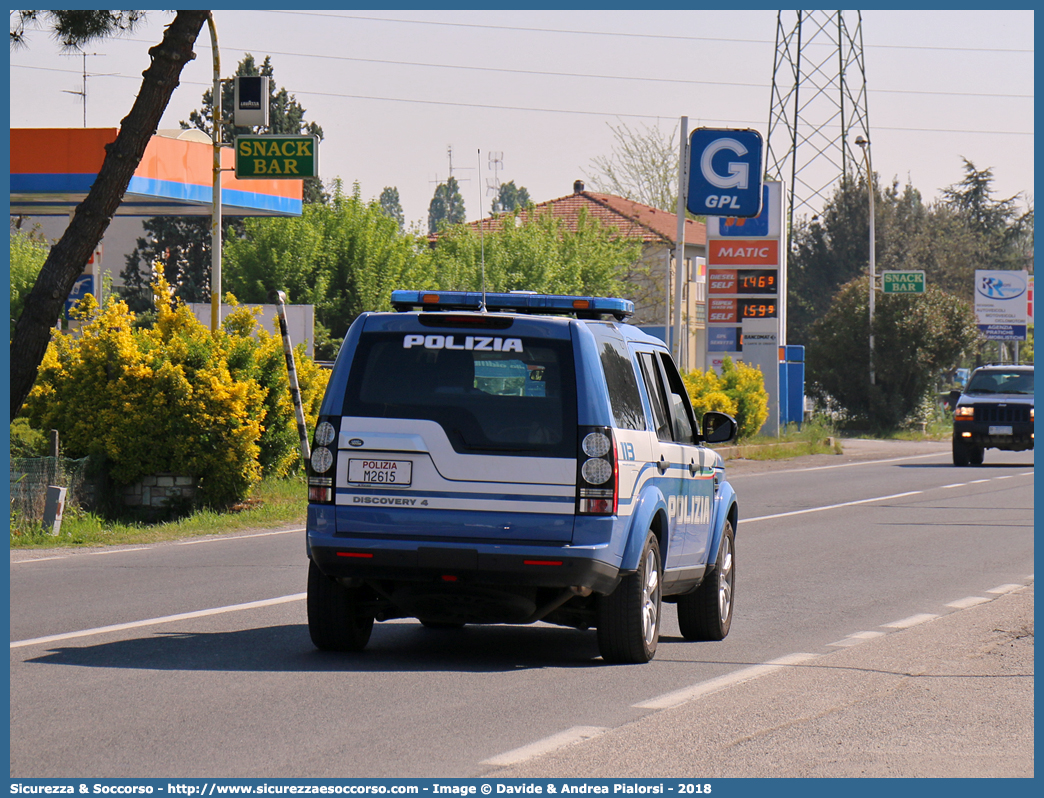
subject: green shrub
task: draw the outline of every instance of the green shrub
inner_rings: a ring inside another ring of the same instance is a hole
[[[720,376],[712,369],[683,372],[682,377],[687,389],[699,424],[707,411],[713,410],[727,413],[735,417],[738,425],[738,435],[740,439],[750,438],[757,434],[768,418],[768,396],[760,369],[725,357],[722,366],[722,372]]]
[[[31,427],[27,419],[20,417],[14,420],[10,426],[10,457],[15,458],[32,458],[46,456],[47,452],[48,438],[44,433]]]

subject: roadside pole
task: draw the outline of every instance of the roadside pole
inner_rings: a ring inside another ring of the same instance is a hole
[[[683,276],[685,272],[685,228],[688,181],[688,117],[683,115],[680,119],[680,145],[677,211],[677,226],[674,273],[675,277],[674,294],[674,308],[672,352],[675,360],[682,368],[686,368],[686,364],[682,363],[681,324],[681,314],[683,283]],[[667,282],[670,286],[670,276],[668,272]]]

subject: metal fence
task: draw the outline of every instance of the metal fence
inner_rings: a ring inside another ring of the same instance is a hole
[[[93,485],[87,475],[89,458],[77,459],[47,457],[43,458],[11,458],[10,470],[11,518],[20,517],[27,520],[39,521],[43,519],[47,488],[52,485],[67,488],[66,506],[89,506],[93,499]]]

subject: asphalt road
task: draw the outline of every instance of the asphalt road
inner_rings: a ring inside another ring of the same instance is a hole
[[[406,621],[378,625],[363,655],[324,655],[312,649],[304,622],[305,556],[301,530],[265,530],[232,537],[91,552],[12,552],[11,574],[11,775],[21,777],[311,777],[637,774],[738,775],[937,775],[942,750],[984,776],[1003,763],[1006,775],[1020,775],[1033,761],[1015,741],[1025,728],[1009,719],[1028,716],[1032,742],[1032,591],[1033,571],[1033,455],[988,452],[984,467],[955,469],[944,444],[850,442],[843,456],[826,455],[771,464],[731,461],[728,470],[741,502],[737,546],[737,605],[731,635],[721,643],[688,643],[680,637],[670,604],[657,658],[649,665],[607,667],[599,660],[594,634],[542,625],[434,631]],[[936,674],[952,690],[943,697],[911,693],[918,674]],[[941,700],[947,711],[937,719],[948,745],[933,748],[922,726]],[[772,771],[790,749],[807,753],[790,774]],[[955,733],[970,711],[982,736]],[[1003,685],[1004,700],[991,705],[984,684]],[[825,733],[847,742],[822,755]],[[892,723],[871,722],[883,707]]]

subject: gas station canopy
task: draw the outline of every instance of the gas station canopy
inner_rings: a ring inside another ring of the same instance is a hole
[[[118,130],[113,128],[76,129],[10,129],[10,215],[67,216],[84,200],[105,159],[105,145],[116,140]],[[115,215],[122,216],[207,216],[211,215],[213,158],[212,142],[206,134],[195,130],[158,131],[151,139]],[[236,179],[233,172],[234,156],[230,147],[222,147],[222,216],[300,216],[302,212],[302,181],[296,180]]]

